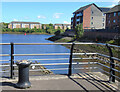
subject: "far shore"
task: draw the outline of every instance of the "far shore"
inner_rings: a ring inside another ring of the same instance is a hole
[[[26,34],[23,32],[1,32],[0,34]],[[54,34],[42,33],[36,32],[32,32],[34,33],[25,33],[28,34],[41,34],[50,35],[54,35]]]

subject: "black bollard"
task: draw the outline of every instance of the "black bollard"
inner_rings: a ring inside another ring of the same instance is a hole
[[[22,60],[15,63],[18,65],[19,72],[18,76],[19,80],[18,78],[18,83],[16,85],[17,88],[22,88],[23,89],[31,87],[31,84],[29,80],[29,67],[32,62],[30,61],[24,60]]]

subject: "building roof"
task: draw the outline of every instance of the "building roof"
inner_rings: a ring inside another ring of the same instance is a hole
[[[120,5],[117,5],[112,8],[107,12],[105,13],[109,13],[116,12],[120,11]]]
[[[73,13],[76,13],[82,11],[83,11],[92,5],[96,6],[101,12],[101,10],[98,6],[93,3],[88,5],[87,5],[80,8]]]
[[[22,23],[33,24],[41,24],[38,22],[27,22],[17,21],[13,21],[10,23]]]
[[[72,24],[54,24],[55,26],[58,25],[59,27],[59,25],[63,26],[67,26]]]
[[[101,11],[104,13],[109,11],[110,9],[111,8],[104,7],[100,7]]]
[[[81,11],[83,11],[90,6],[94,4],[93,3],[88,5],[87,5],[79,8],[79,9],[74,12],[75,13]]]

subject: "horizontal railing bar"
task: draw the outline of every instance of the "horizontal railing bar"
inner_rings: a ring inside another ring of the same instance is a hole
[[[27,59],[30,60],[68,60],[70,58],[56,58],[54,59]],[[14,61],[16,61],[15,59]]]
[[[108,44],[108,46],[120,48],[120,46]]]
[[[98,53],[98,55],[108,58],[110,58],[110,56]],[[111,58],[120,62],[120,59],[119,59],[115,57],[111,57]]]
[[[1,72],[11,72],[9,71],[0,71]]]
[[[40,71],[53,70],[68,70],[68,68],[58,68],[56,69],[37,69],[31,70],[31,69],[28,71]],[[14,72],[18,71],[19,70],[14,70]]]
[[[44,65],[69,65],[69,63],[50,63],[48,64],[31,64],[31,66],[35,66]],[[78,64],[97,64],[97,62],[75,62],[77,63],[72,63],[73,65]],[[9,66],[11,65],[0,65],[2,67]],[[13,66],[17,66],[15,63]]]
[[[37,61],[44,60],[68,60],[70,58],[57,58],[53,59],[27,59],[30,60],[39,60]],[[98,59],[96,58],[71,58],[75,60],[76,59],[85,59],[83,60],[90,59]],[[19,60],[15,60],[13,61],[17,61]]]
[[[48,64],[31,64],[31,66],[44,65],[69,65],[69,63],[52,63]],[[95,64],[96,63],[97,65],[97,62],[77,62],[79,63],[75,62],[77,63],[72,63],[73,65],[76,64]]]
[[[29,70],[32,71],[39,71],[52,70],[68,70],[68,68],[58,68],[54,69],[41,69]],[[71,68],[74,69],[94,69],[92,67],[88,68],[87,67],[83,68]],[[97,67],[94,67],[95,70]],[[15,70],[14,69],[14,71],[15,71]]]
[[[103,64],[99,63],[96,64],[98,64],[105,67],[110,69],[111,68]],[[112,68],[111,69],[113,70],[120,73],[120,71],[116,69]]]
[[[103,61],[107,63],[110,63],[110,61],[98,58],[97,57],[98,60]]]
[[[111,68],[107,66],[98,62],[97,64],[98,64],[105,67],[110,69]]]
[[[72,45],[73,43],[12,43],[15,45]],[[97,43],[88,43],[90,42],[86,43],[81,43],[83,42],[79,43],[74,43],[76,44],[99,44]],[[0,45],[10,45],[10,43],[0,43]]]
[[[13,43],[15,45],[72,45],[73,43]],[[79,43],[75,43],[73,44],[79,44],[77,45],[84,44],[91,44],[100,45],[104,45],[105,46],[107,44],[103,43],[97,43],[85,42],[81,42]],[[10,45],[11,43],[0,43],[0,45]],[[120,48],[120,46],[108,44],[109,46],[116,47]]]
[[[113,76],[119,79],[120,79],[120,77],[119,77],[115,75],[111,74]]]
[[[98,69],[108,74],[110,74],[110,72],[108,72],[98,67]]]
[[[99,67],[84,67],[82,68],[72,68],[75,69],[95,69]]]
[[[70,53],[46,53],[48,54],[44,53],[46,54],[13,54],[13,56],[26,56],[39,55],[70,55]],[[73,55],[83,55],[94,54],[98,54],[96,53],[73,53]]]
[[[28,71],[39,71],[52,70],[68,70],[68,68],[55,68],[53,69],[37,69],[31,70],[31,69]],[[84,67],[80,68],[71,68],[73,69],[77,69],[75,70],[80,69],[93,69],[93,67]],[[99,67],[94,67],[94,69],[98,68]],[[13,71],[17,71],[19,70],[15,70]]]
[[[9,65],[0,65],[0,67],[11,66]]]
[[[12,43],[15,45],[72,45],[72,43]]]
[[[110,73],[98,67],[98,69],[108,74],[110,74]],[[116,76],[112,74],[111,75],[113,76],[119,79],[120,79],[120,77]]]
[[[0,45],[10,45],[10,43],[0,43]]]
[[[103,59],[97,58],[98,60],[103,61],[107,63],[110,63],[110,61],[109,60],[105,60]],[[111,63],[113,64],[116,66],[120,67],[120,65],[115,63]]]
[[[99,53],[97,53],[73,53],[73,55],[95,55]]]
[[[111,69],[113,70],[120,73],[120,71],[116,69],[112,68]]]
[[[49,54],[13,54],[13,56],[33,56],[46,55],[71,55],[68,53],[51,53]]]
[[[10,56],[10,54],[0,54],[0,56]]]
[[[68,70],[68,68],[58,68],[54,69],[35,69],[38,71],[43,70],[41,71],[50,70]],[[34,71],[33,69],[32,71]],[[30,69],[30,71],[31,71],[31,70]]]
[[[3,61],[11,61],[9,60],[0,60],[0,62]]]
[[[98,59],[96,58],[71,58],[75,60],[76,59],[82,59],[86,60],[91,59]]]

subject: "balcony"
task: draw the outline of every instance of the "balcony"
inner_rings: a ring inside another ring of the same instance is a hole
[[[81,20],[79,19],[76,20],[77,22]]]
[[[84,14],[80,13],[75,16],[79,17],[77,16],[84,16],[82,15]]]

